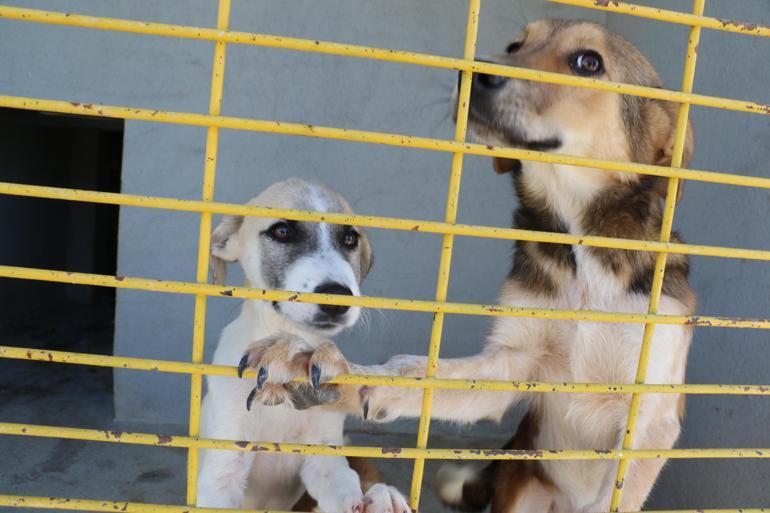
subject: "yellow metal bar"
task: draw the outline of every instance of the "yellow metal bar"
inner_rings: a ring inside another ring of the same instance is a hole
[[[347,44],[245,32],[221,31],[215,29],[82,15],[5,6],[0,6],[0,18],[42,23],[152,35],[224,42],[371,59],[431,67],[497,75],[528,80],[620,93],[649,98],[766,115],[770,114],[770,107],[760,103],[692,94],[635,85],[617,83],[569,75],[440,56]]]
[[[770,37],[770,27],[755,23],[695,15],[688,13],[645,6],[616,0],[608,1],[586,0],[548,0],[552,2],[563,4],[652,19],[665,22],[711,29],[741,34],[766,37]]]
[[[421,378],[396,376],[347,374],[338,376],[328,381],[333,384],[410,387],[415,388],[438,388],[452,390],[498,391],[514,391],[536,393],[590,393],[615,394],[648,393],[708,395],[770,395],[770,385],[681,384],[618,384],[598,383],[528,382],[464,379]],[[237,367],[208,364],[90,354],[5,346],[0,345],[0,358],[105,367],[145,371],[237,377]],[[247,378],[256,378],[256,371],[248,370],[242,374]]]
[[[202,190],[202,202],[213,202],[216,173],[219,127],[211,126],[207,128],[207,133]],[[219,116],[221,112],[226,46],[225,41],[216,41],[213,57],[209,112],[210,116]],[[199,234],[196,282],[208,283],[208,276],[212,214],[208,212],[201,212]],[[192,363],[202,363],[204,356],[206,308],[208,297],[204,294],[200,294],[195,297],[193,330]],[[191,374],[190,397],[189,436],[196,437],[200,434],[200,420],[202,396],[202,374]],[[199,464],[199,451],[192,447],[188,452],[187,479],[187,505],[195,505],[197,496],[197,480]],[[227,31],[231,4],[229,0],[219,0],[217,20],[217,31]]]
[[[274,121],[156,110],[127,107],[101,105],[0,95],[0,107],[53,112],[101,117],[106,117],[197,126],[213,126],[230,129],[311,137],[439,151],[505,158],[593,168],[616,172],[626,172],[657,176],[676,177],[682,179],[732,185],[770,189],[770,178],[659,166],[622,161],[614,161],[503,147],[395,134]]]
[[[770,250],[762,250],[627,239],[514,229],[410,219],[285,209],[237,204],[199,201],[62,188],[0,182],[0,194],[40,198],[44,198],[182,211],[277,218],[387,229],[510,240],[520,240],[608,248],[705,256],[770,261]]]
[[[289,513],[275,510],[253,510],[231,509],[200,508],[184,506],[138,503],[119,501],[107,501],[54,497],[0,495],[0,507],[38,508],[45,509],[79,511],[139,513]],[[687,510],[650,510],[642,512],[623,512],[627,513],[770,513],[770,508],[737,508],[735,509],[709,509]]]
[[[511,450],[489,449],[444,449],[354,446],[340,446],[243,441],[195,438],[189,436],[141,433],[0,422],[0,435],[25,436],[178,448],[191,448],[270,453],[333,456],[363,457],[385,459],[473,460],[485,461],[496,460],[543,460],[556,461],[579,460],[616,460],[621,458],[642,459],[658,459],[662,458],[681,459],[770,459],[770,448],[717,448],[620,450]]]
[[[464,153],[455,151],[452,156],[450,176],[445,213],[445,222],[450,225],[456,223],[462,173]],[[464,143],[466,137],[472,79],[472,71],[462,71],[459,90],[454,140],[459,143]],[[449,283],[451,262],[454,240],[454,234],[444,234],[442,241],[435,297],[437,302],[445,302]],[[445,313],[434,313],[431,331],[425,377],[434,378],[437,370]],[[479,18],[480,0],[469,0],[463,59],[471,61],[475,59]],[[417,448],[426,448],[428,443],[434,389],[429,387],[424,390],[416,444]],[[418,510],[424,471],[425,459],[417,458],[414,463],[410,495],[410,506],[414,512]]]
[[[700,39],[701,27],[691,26],[683,72],[682,90],[688,93],[692,91],[697,60],[697,51]],[[671,166],[680,167],[682,163],[689,119],[689,105],[684,103],[679,106]],[[669,242],[671,234],[675,210],[678,185],[678,179],[671,177],[669,181],[664,207],[660,238],[661,242]],[[648,312],[655,315],[658,311],[664,277],[667,258],[667,253],[663,252],[657,254],[649,301]],[[635,383],[645,383],[655,327],[654,322],[645,325],[635,380]],[[632,447],[642,399],[641,394],[633,394],[622,445],[625,450]],[[630,464],[630,459],[620,459],[617,470],[615,484],[613,488],[610,506],[611,511],[615,512],[619,510],[623,494],[625,478]],[[693,0],[693,15],[700,16],[704,13],[705,0]]]
[[[189,506],[168,505],[139,503],[120,501],[108,501],[77,499],[58,497],[47,497],[0,495],[0,507],[8,507],[79,511],[134,513],[259,513],[289,513],[275,510],[262,510],[258,512],[254,510],[214,508],[200,508]]]
[[[469,315],[523,317],[546,319],[616,323],[654,323],[661,324],[737,328],[770,329],[770,319],[751,319],[709,316],[685,316],[581,310],[563,310],[429,301],[361,296],[348,296],[228,286],[116,276],[69,272],[9,266],[0,266],[0,277],[45,281],[63,283],[141,290],[168,293],[199,294],[271,301],[291,301],[321,304],[353,306],[369,308]]]

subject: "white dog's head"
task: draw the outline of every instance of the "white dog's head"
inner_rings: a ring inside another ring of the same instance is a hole
[[[259,288],[360,296],[360,285],[370,270],[373,260],[370,244],[363,230],[354,226],[292,221],[276,218],[225,216],[214,231],[212,237],[212,263],[215,283],[223,283],[227,262],[239,261],[251,286]],[[294,178],[275,183],[247,204],[278,208],[341,213],[352,213],[349,205],[341,195],[321,184]],[[360,308],[284,301],[272,303],[273,309],[303,330],[322,331],[329,336],[355,324],[360,314]]]

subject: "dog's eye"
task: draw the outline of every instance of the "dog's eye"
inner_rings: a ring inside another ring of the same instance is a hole
[[[289,223],[283,222],[278,222],[273,225],[265,232],[275,241],[284,243],[289,242],[293,239],[295,232],[293,228]]]
[[[599,74],[604,71],[603,61],[600,54],[591,50],[581,50],[572,55],[569,62],[570,68],[577,74],[585,76],[591,76]]]
[[[351,230],[344,233],[342,240],[342,243],[348,248],[354,248],[358,245],[359,235],[357,232]]]
[[[520,50],[523,45],[523,41],[517,41],[509,44],[506,48],[506,53],[508,54],[512,54]]]

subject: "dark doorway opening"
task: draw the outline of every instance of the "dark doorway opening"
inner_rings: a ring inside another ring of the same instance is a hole
[[[124,124],[122,120],[97,118],[0,108],[0,181],[36,185],[114,192],[120,192]],[[117,262],[118,206],[5,195],[0,195],[0,264],[36,268],[115,275]],[[115,289],[0,278],[0,345],[100,354],[113,354]],[[112,416],[112,369],[8,360],[0,360],[0,413],[5,420],[41,422],[46,420],[45,409],[68,409],[80,417],[98,413],[98,417]],[[29,399],[45,399],[40,406],[31,405]],[[93,402],[85,408],[76,401]],[[71,418],[73,426],[80,419]]]

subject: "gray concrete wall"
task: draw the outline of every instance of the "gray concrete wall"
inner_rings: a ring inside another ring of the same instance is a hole
[[[223,114],[447,138],[453,135],[447,104],[456,73],[405,65],[232,45],[228,47]],[[213,44],[0,21],[0,89],[7,94],[199,112],[207,111]],[[273,182],[288,175],[321,179],[344,193],[358,213],[442,220],[450,162],[448,154],[245,132],[221,132],[216,200],[242,202]],[[454,56],[461,56],[467,3],[457,0],[360,2],[353,0],[233,3],[232,29],[354,43]],[[127,121],[123,173],[123,192],[190,198],[199,198],[206,130]],[[564,7],[538,1],[486,0],[482,4],[479,54],[494,53],[516,35],[523,22],[546,16],[587,17],[607,24],[640,46],[660,70],[669,88],[679,87],[687,28]],[[120,215],[119,272],[125,275],[181,280],[194,280],[198,217],[192,214],[125,208]],[[770,197],[766,191],[688,183],[675,223],[691,243],[768,248]],[[768,463],[695,461],[671,464],[656,492],[652,507],[762,506],[770,502]],[[118,291],[115,353],[120,355],[185,360],[190,356],[193,298],[131,291]],[[697,145],[693,167],[769,177],[768,117],[693,108]],[[704,32],[696,82],[696,92],[768,102],[770,48],[764,39]],[[431,299],[435,288],[440,238],[432,235],[371,230],[377,262],[364,290],[369,295]],[[688,374],[689,382],[767,383],[767,332],[698,328]],[[764,398],[691,398],[681,446],[770,446],[766,427],[770,408]],[[692,277],[703,314],[767,316],[770,269],[766,264],[696,257]],[[337,339],[350,359],[377,363],[398,352],[426,353],[431,315],[373,310],[370,321]],[[116,376],[116,413],[121,419],[186,423],[189,377],[120,371]],[[449,300],[492,303],[510,264],[510,242],[461,238],[456,242]],[[4,3],[111,16],[208,26],[216,22],[214,1],[0,0]],[[493,175],[488,159],[467,157],[460,200],[459,222],[507,227],[514,204],[507,180]],[[455,356],[477,352],[489,325],[486,318],[449,316],[441,355]],[[765,0],[712,1],[707,13],[770,23],[770,7]],[[238,300],[211,298],[205,339],[209,356],[223,326],[237,314]],[[512,432],[513,423],[464,431],[489,436]],[[659,6],[688,10],[689,1],[660,1]],[[240,283],[239,273],[232,273],[230,283]],[[400,424],[393,429],[413,428],[413,424]]]

